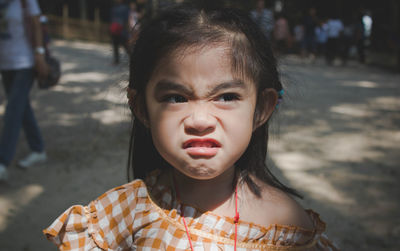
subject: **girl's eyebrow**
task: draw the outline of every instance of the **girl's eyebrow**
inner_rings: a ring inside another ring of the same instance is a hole
[[[194,91],[186,86],[181,84],[175,83],[169,80],[160,80],[156,85],[154,89],[154,92],[155,96],[156,96],[166,91],[173,91],[180,92],[188,96],[194,96]],[[229,81],[218,84],[207,93],[207,97],[209,97],[213,96],[222,90],[234,88],[246,89],[246,85],[243,81],[238,79],[234,79]]]
[[[163,92],[168,91],[174,91],[181,92],[189,96],[192,96],[193,94],[193,90],[183,85],[167,80],[160,80],[156,85],[154,89],[155,89],[154,93],[156,95]]]
[[[235,79],[233,80],[219,84],[213,88],[213,89],[208,92],[208,96],[212,96],[221,91],[227,89],[235,88],[246,89],[246,87],[245,83],[241,80],[237,79]]]

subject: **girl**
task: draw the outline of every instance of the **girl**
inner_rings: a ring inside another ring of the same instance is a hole
[[[43,232],[62,250],[283,250],[336,250],[323,233],[325,225],[312,210],[304,211],[289,195],[297,195],[295,191],[283,185],[270,172],[265,164],[268,136],[268,122],[278,103],[282,98],[283,90],[269,44],[265,36],[247,15],[235,10],[199,10],[182,6],[167,10],[143,27],[131,56],[130,78],[128,90],[129,104],[135,116],[130,151],[130,163],[136,180],[107,192],[86,206],[72,206],[48,228]]]

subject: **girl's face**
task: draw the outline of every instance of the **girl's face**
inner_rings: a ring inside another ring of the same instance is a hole
[[[239,78],[232,71],[229,50],[224,46],[187,50],[183,56],[171,56],[161,62],[159,67],[152,76],[146,88],[146,102],[149,125],[155,146],[162,157],[180,172],[194,179],[212,179],[228,171],[246,150],[253,132],[253,119],[256,102],[256,88],[252,80]]]

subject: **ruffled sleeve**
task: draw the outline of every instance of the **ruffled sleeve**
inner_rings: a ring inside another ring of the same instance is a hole
[[[324,233],[320,235],[317,241],[315,246],[315,250],[320,251],[336,251],[340,250],[338,246],[330,240],[328,238]]]
[[[96,219],[91,217],[89,207],[95,208],[92,202],[90,206],[85,207],[79,205],[73,206],[68,209],[59,217],[48,228],[43,231],[47,238],[60,248],[60,250],[76,250],[80,249],[89,250],[107,250],[107,244],[101,238],[98,243],[94,242],[96,238],[92,238],[93,234],[93,221]]]
[[[314,224],[315,229],[311,241],[306,245],[304,246],[309,246],[310,248],[306,250],[315,251],[336,251],[340,250],[338,246],[333,242],[329,239],[325,232],[326,228],[326,224],[321,220],[319,214],[311,210],[306,210],[306,211],[312,220]]]
[[[69,208],[46,229],[43,231],[47,238],[59,247],[60,250],[124,250],[129,248],[133,241],[132,233],[133,231],[133,224],[135,217],[135,209],[138,204],[138,198],[147,196],[147,191],[145,185],[141,180],[137,180],[122,186],[112,189],[93,201],[87,206],[76,205]]]

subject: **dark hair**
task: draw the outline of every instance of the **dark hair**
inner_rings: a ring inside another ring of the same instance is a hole
[[[282,88],[277,69],[276,60],[273,54],[268,40],[257,26],[246,13],[233,9],[206,10],[181,5],[173,7],[163,11],[147,24],[144,24],[131,54],[129,88],[135,89],[138,97],[142,97],[140,102],[145,102],[145,91],[147,83],[162,59],[170,55],[178,49],[199,48],[205,47],[215,44],[228,44],[231,48],[231,59],[233,72],[251,78],[257,86],[257,98],[256,111],[262,109],[259,102],[262,91],[267,88],[273,88],[279,92]],[[299,196],[296,191],[282,184],[270,171],[266,165],[268,134],[268,121],[254,131],[249,144],[245,152],[236,163],[242,181],[247,183],[252,192],[260,197],[260,189],[252,179],[250,175],[254,175],[266,183],[294,195]],[[152,169],[171,167],[160,155],[155,148],[149,131],[139,120],[134,119],[129,152],[128,175],[130,175],[129,167],[133,170],[133,178],[144,178]]]

